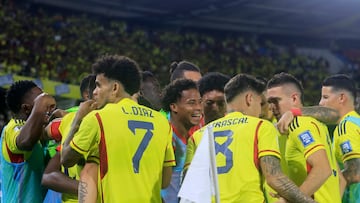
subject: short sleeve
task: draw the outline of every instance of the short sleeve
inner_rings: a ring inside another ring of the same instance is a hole
[[[21,127],[19,126],[15,126],[11,129],[7,129],[7,136],[5,136],[5,139],[7,146],[12,153],[17,154],[24,154],[25,152],[19,149],[18,148],[16,143],[16,139],[18,135],[19,137]]]
[[[258,148],[257,146],[258,152],[258,156],[259,158],[265,156],[273,156],[277,157],[281,159],[279,148],[278,139],[279,134],[275,127],[270,122],[263,120],[261,120],[256,127],[255,136],[258,140]]]
[[[100,133],[99,125],[96,118],[93,113],[85,117],[81,123],[78,132],[76,132],[71,142],[70,143],[71,148],[81,154],[87,157],[89,152],[94,150],[93,146],[98,145],[99,139],[99,131]]]
[[[360,158],[360,127],[350,122],[346,122],[343,126],[339,126],[342,127],[342,134],[337,136],[335,136],[335,143],[336,149],[335,149],[338,160],[339,159],[343,162],[347,161],[348,160],[356,158]]]
[[[190,165],[193,158],[194,157],[197,146],[195,139],[197,138],[201,139],[202,135],[203,134],[199,132],[201,131],[199,130],[192,135],[188,138],[186,154],[185,164],[184,166],[184,170],[187,170],[189,166]]]
[[[174,151],[172,145],[172,131],[170,127],[169,126],[169,130],[167,136],[166,135],[167,143],[165,152],[164,167],[169,167],[174,166],[176,165]]]
[[[305,159],[306,159],[312,154],[317,151],[321,149],[325,149],[324,143],[323,140],[327,139],[322,139],[320,135],[321,134],[320,129],[322,127],[320,123],[315,122],[308,120],[302,120],[299,127],[293,130],[291,134],[293,140],[296,144],[297,148],[304,154]]]

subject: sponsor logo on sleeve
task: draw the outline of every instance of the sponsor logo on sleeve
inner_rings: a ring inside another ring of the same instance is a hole
[[[306,147],[315,142],[310,132],[308,131],[306,131],[299,135],[299,138],[302,143],[304,147]]]
[[[349,153],[353,151],[352,148],[351,144],[349,140],[346,141],[340,144],[341,149],[343,154],[345,154]]]

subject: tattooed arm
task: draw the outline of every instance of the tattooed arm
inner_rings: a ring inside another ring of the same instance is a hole
[[[344,166],[343,175],[345,178],[347,182],[347,185],[360,182],[360,160],[359,158],[355,158],[353,159],[352,159],[345,161]]]
[[[267,182],[274,190],[278,192],[278,196],[279,195],[284,198],[290,202],[295,202],[293,203],[299,202],[303,203],[308,202],[315,202],[314,200],[307,196],[303,193],[300,190],[288,177],[283,174],[281,170],[280,161],[277,157],[271,156],[265,156],[260,158],[260,163],[262,172],[264,175]]]
[[[301,110],[303,116],[309,116],[314,118],[326,124],[337,124],[337,123],[340,118],[339,112],[333,109],[321,106],[311,106],[309,107],[302,107]]]
[[[86,163],[82,171],[81,171],[79,184],[78,193],[78,197],[79,203],[94,203],[97,201],[97,197],[98,191],[97,192],[98,172],[98,165],[95,163]]]
[[[336,124],[338,121],[340,117],[339,113],[336,110],[325,107],[319,106],[311,106],[309,107],[302,107],[301,110],[301,114],[304,116],[309,116],[314,118],[326,124]],[[286,111],[281,117],[276,125],[277,128],[281,134],[288,134],[288,128],[294,117],[293,113],[290,111]]]

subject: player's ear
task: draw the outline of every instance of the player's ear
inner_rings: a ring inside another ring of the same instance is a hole
[[[293,93],[291,96],[292,102],[295,103],[299,103],[300,99],[300,97],[298,93]]]
[[[178,112],[176,103],[171,103],[170,106],[170,110],[173,112],[177,113]]]
[[[253,99],[253,94],[251,92],[247,92],[245,96],[245,102],[247,106],[251,106],[250,105]]]
[[[112,85],[112,92],[114,92],[116,94],[121,94],[125,92],[125,90],[123,86],[120,82],[114,82]]]
[[[26,114],[30,114],[32,110],[33,106],[29,104],[22,104],[21,106],[21,110],[22,108],[25,113]]]
[[[342,92],[341,94],[340,92],[339,99],[339,103],[345,103],[347,100],[347,95],[346,94]]]

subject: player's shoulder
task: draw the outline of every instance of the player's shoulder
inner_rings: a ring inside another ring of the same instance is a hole
[[[290,132],[292,132],[301,129],[306,129],[310,126],[313,125],[320,126],[324,125],[322,123],[314,118],[307,116],[296,116],[290,124],[289,127]]]
[[[6,127],[5,130],[6,133],[15,133],[21,129],[23,125],[24,126],[25,125],[25,121],[24,120],[16,119],[11,119],[5,127]]]
[[[340,121],[336,129],[336,130],[338,133],[338,135],[342,135],[346,134],[350,132],[352,133],[354,131],[359,132],[360,130],[360,115],[355,112],[348,115],[343,119]]]

